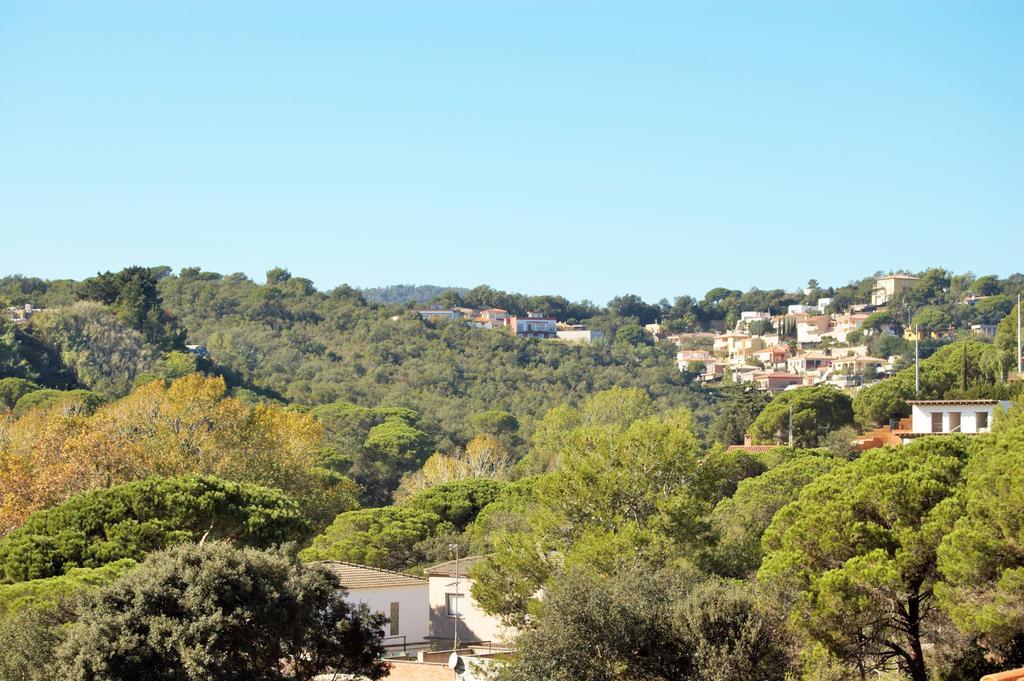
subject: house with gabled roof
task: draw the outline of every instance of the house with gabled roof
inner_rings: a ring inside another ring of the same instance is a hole
[[[345,600],[353,604],[366,604],[371,611],[382,614],[390,620],[383,626],[384,644],[388,649],[401,651],[411,647],[423,646],[429,641],[430,619],[429,594],[429,582],[427,578],[375,567],[341,561],[322,561],[315,563],[336,576],[347,593]]]
[[[475,580],[469,576],[473,566],[487,557],[479,555],[466,557],[438,564],[423,570],[429,581],[429,603],[430,639],[436,643],[446,643],[454,641],[457,632],[460,645],[476,643],[502,644],[510,642],[515,633],[514,629],[505,625],[496,617],[485,612],[472,596],[471,590]]]
[[[785,368],[787,359],[790,354],[790,346],[786,343],[780,343],[753,352],[753,357],[762,363],[766,368],[773,369]]]

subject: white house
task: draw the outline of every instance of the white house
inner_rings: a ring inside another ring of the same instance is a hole
[[[390,621],[383,627],[385,647],[400,649],[405,646],[419,646],[429,641],[430,626],[429,581],[425,578],[384,569],[340,561],[323,561],[318,563],[336,576],[347,592],[346,601],[354,604],[365,603],[371,611],[384,614]]]
[[[807,317],[804,321],[797,322],[797,342],[800,344],[811,344],[820,343],[823,338],[830,335],[831,325],[830,317],[817,315],[817,316]]]
[[[511,640],[516,630],[502,624],[499,619],[484,612],[470,592],[475,581],[467,576],[472,566],[486,557],[483,556],[469,556],[456,561],[450,561],[433,566],[424,571],[429,581],[430,638],[436,642],[449,642],[454,640],[457,627],[460,646],[474,642],[505,643]]]
[[[716,362],[716,357],[711,353],[705,350],[693,349],[695,350],[681,350],[677,352],[677,366],[680,372],[687,371],[691,364],[704,364],[705,367]]]
[[[1005,410],[1010,405],[1008,401],[963,399],[965,400],[943,400],[907,401],[912,408],[910,437],[931,434],[965,433],[970,434],[985,433],[990,431],[996,408]]]
[[[792,304],[787,306],[787,314],[792,315],[806,314],[807,315],[816,315],[821,313],[823,311],[817,305],[801,304]]]
[[[428,321],[443,320],[452,320],[461,319],[463,315],[459,310],[447,308],[431,308],[418,310],[418,312],[423,319]]]
[[[557,339],[569,342],[575,342],[590,343],[604,337],[604,332],[602,331],[574,327],[572,328],[559,329],[556,333]]]

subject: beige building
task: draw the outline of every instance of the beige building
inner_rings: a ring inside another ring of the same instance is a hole
[[[870,375],[876,375],[878,368],[886,363],[887,359],[868,356],[846,356],[848,357],[837,358],[833,360],[832,365],[833,371],[838,374],[851,375],[862,375],[866,373]]]
[[[485,642],[493,644],[508,643],[515,633],[514,629],[506,626],[497,618],[484,612],[470,593],[474,582],[468,575],[471,567],[486,557],[470,556],[456,561],[450,561],[433,566],[424,570],[429,582],[430,639],[436,642],[450,642],[454,640],[457,627],[459,645]]]
[[[902,292],[914,286],[919,279],[913,276],[900,274],[877,278],[872,293],[872,297],[871,301],[872,305],[879,306],[885,305],[897,295]]]

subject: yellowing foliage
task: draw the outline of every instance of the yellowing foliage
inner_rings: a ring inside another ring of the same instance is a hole
[[[420,470],[404,478],[396,496],[398,500],[405,499],[419,492],[444,483],[478,477],[504,479],[515,460],[512,454],[496,437],[487,434],[474,437],[467,445],[464,451],[457,451],[451,455],[438,452],[429,457]]]
[[[166,385],[161,381],[151,382],[89,416],[56,409],[36,409],[0,428],[0,535],[18,525],[32,511],[58,503],[81,491],[153,475],[209,474],[241,482],[252,482],[280,488],[292,494],[296,500],[351,508],[352,483],[330,479],[314,469],[323,438],[322,426],[310,416],[266,405],[249,406],[227,396],[223,379],[192,374]]]

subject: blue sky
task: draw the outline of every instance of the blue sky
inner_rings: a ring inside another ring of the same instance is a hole
[[[731,2],[402,1],[66,2],[0,0],[0,272],[75,278],[132,264],[190,266],[254,276],[280,264],[326,288],[345,282],[362,287],[395,283],[477,284],[602,301],[626,291],[651,299],[701,293],[714,286],[792,288],[810,279],[837,285],[882,269],[934,267],[1006,275],[1024,266],[1024,3],[976,0]]]

